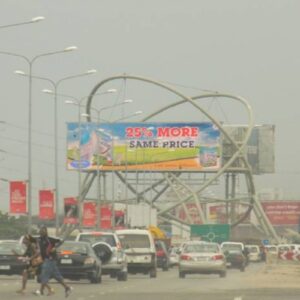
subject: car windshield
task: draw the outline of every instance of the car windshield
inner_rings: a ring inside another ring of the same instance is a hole
[[[248,251],[251,253],[255,253],[259,252],[257,247],[248,247]]]
[[[242,246],[238,244],[223,244],[222,246],[222,250],[225,251],[238,251],[238,252],[242,251]]]
[[[93,244],[100,242],[104,242],[108,244],[112,247],[114,247],[116,246],[116,242],[113,234],[81,234],[79,238],[79,241],[84,241]]]
[[[0,255],[20,255],[24,254],[25,250],[25,247],[22,245],[18,243],[0,243]]]
[[[150,241],[148,235],[144,235],[138,234],[139,235],[133,234],[121,234],[123,235],[119,235],[119,238],[121,243],[125,249],[132,248],[149,248],[150,246]]]
[[[276,252],[277,250],[278,249],[274,246],[275,247],[266,247],[266,250],[272,252]]]
[[[84,245],[76,243],[68,243],[64,242],[58,249],[58,251],[61,253],[67,252],[69,253],[86,254],[88,253],[88,250],[86,245]]]
[[[183,250],[183,252],[188,253],[218,253],[219,251],[219,249],[217,245],[211,244],[196,244],[192,245],[186,245]]]

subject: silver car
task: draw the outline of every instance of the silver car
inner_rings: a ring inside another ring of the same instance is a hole
[[[180,253],[178,266],[179,272],[179,277],[184,279],[186,274],[219,274],[220,277],[226,277],[226,259],[220,247],[217,243],[213,243],[196,241],[189,241],[191,242],[186,242]]]
[[[101,259],[102,263],[102,274],[104,275],[108,274],[112,277],[116,277],[120,281],[126,281],[128,272],[127,269],[127,257],[123,248],[122,247],[118,237],[115,232],[109,232],[94,231],[90,232],[83,232],[78,234],[75,241],[82,241],[89,242],[92,246],[97,256]]]

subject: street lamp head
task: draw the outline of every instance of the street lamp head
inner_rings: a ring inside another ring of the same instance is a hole
[[[64,103],[67,104],[76,104],[74,101],[70,100],[65,100]]]
[[[70,46],[64,49],[65,52],[73,51],[78,49],[77,46]]]
[[[24,71],[20,70],[15,70],[14,73],[18,75],[26,76],[26,73]]]
[[[116,93],[117,91],[117,89],[109,89],[105,92],[110,93]]]
[[[37,16],[39,17],[35,17],[31,19],[31,22],[37,22],[41,21],[45,19],[45,17],[41,16]]]
[[[135,115],[139,115],[143,113],[143,111],[137,111],[133,114]]]
[[[127,99],[122,102],[124,103],[132,103],[134,101],[131,99]]]
[[[53,94],[55,93],[51,90],[47,89],[43,89],[42,92],[45,93],[49,94]]]
[[[97,73],[97,70],[95,69],[89,69],[91,70],[87,70],[86,73],[87,74],[92,74]]]
[[[90,117],[90,114],[85,113],[81,113],[81,116],[84,117]]]

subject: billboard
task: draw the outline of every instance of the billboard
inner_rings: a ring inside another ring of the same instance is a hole
[[[244,154],[246,154],[249,165],[250,164],[253,174],[257,175],[261,174],[274,173],[275,171],[275,126],[273,125],[263,124],[265,125],[255,125],[251,133],[250,137],[246,146],[244,150]],[[224,128],[234,141],[238,143],[242,142],[244,140],[247,130],[248,129],[246,125],[225,125]],[[236,151],[236,150],[226,138],[224,138],[222,144],[222,158],[223,164],[227,162],[232,156]],[[244,164],[241,159],[242,158],[238,158],[233,162],[232,167],[244,167]]]
[[[85,123],[67,123],[67,169],[72,170],[76,169],[95,170],[99,169],[104,170],[159,170],[157,171],[177,170],[214,171],[219,169],[221,160],[220,132],[212,123],[206,122],[200,123]]]
[[[26,192],[26,182],[22,181],[13,181],[11,182],[10,183],[10,213],[15,214],[26,214],[27,212]]]
[[[298,225],[300,220],[300,201],[265,201],[261,202],[263,208],[266,214],[272,225]]]
[[[46,220],[50,220],[54,219],[55,216],[54,211],[54,194],[52,190],[40,190],[39,193],[39,219]]]

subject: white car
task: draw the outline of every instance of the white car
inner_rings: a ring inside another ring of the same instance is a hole
[[[185,278],[186,274],[219,274],[220,277],[226,277],[226,259],[220,247],[217,243],[202,242],[196,241],[189,241],[191,242],[186,242],[182,249],[179,259],[178,267],[179,273],[179,278]]]
[[[92,246],[97,256],[101,259],[102,263],[102,275],[108,274],[112,277],[116,277],[120,281],[126,281],[128,272],[127,269],[127,258],[124,250],[122,247],[118,237],[115,232],[111,232],[94,231],[90,232],[82,232],[77,235],[76,241],[82,241],[89,242]]]
[[[127,256],[128,266],[128,272],[133,274],[138,273],[149,274],[151,279],[157,277],[157,265],[156,250],[153,237],[150,231],[141,229],[122,229],[116,231],[119,238]]]
[[[179,247],[172,247],[170,251],[170,266],[177,266],[179,261]]]
[[[260,262],[262,259],[261,253],[260,249],[258,245],[245,245],[245,247],[248,251],[248,257],[249,261],[256,262]]]

